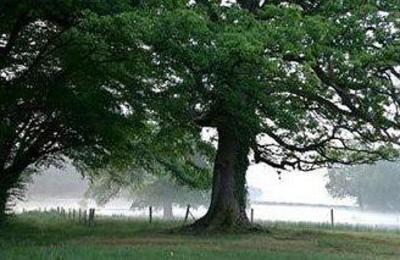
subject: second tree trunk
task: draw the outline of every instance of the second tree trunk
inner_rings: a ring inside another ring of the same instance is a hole
[[[165,220],[169,220],[173,219],[173,206],[171,201],[167,201],[163,202],[163,217]]]

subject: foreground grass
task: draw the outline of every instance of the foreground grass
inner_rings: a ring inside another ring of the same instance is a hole
[[[300,259],[400,259],[400,235],[396,232],[390,232],[363,230],[364,231],[349,230],[345,227],[333,230],[324,226],[273,224],[267,223],[270,233],[214,235],[200,234],[179,234],[170,230],[182,224],[175,222],[157,222],[150,224],[143,221],[111,218],[98,220],[95,226],[90,228],[70,220],[66,220],[56,216],[40,214],[26,214],[12,219],[8,225],[0,228],[0,259],[150,259]]]

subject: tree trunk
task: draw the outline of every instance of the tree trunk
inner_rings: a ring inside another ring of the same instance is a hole
[[[213,179],[212,196],[210,206],[206,215],[194,223],[191,227],[208,230],[225,231],[231,231],[244,229],[248,229],[251,225],[246,213],[246,199],[247,195],[246,184],[246,173],[249,163],[248,159],[249,147],[249,138],[242,138],[236,130],[218,127],[219,140],[214,167]]]
[[[362,210],[364,210],[364,205],[363,201],[362,196],[363,195],[359,194],[358,199],[359,208]]]
[[[14,198],[18,198],[23,190],[24,184],[23,186],[22,180],[23,174],[31,163],[31,161],[22,156],[18,158],[14,158],[13,164],[5,168],[6,156],[1,158],[0,167],[0,223],[4,218],[8,209],[7,207],[10,199]],[[2,146],[1,149],[6,148]]]
[[[0,222],[1,224],[4,220],[6,215],[7,204],[8,200],[8,192],[4,190],[3,191],[3,187],[0,187]]]
[[[163,219],[165,220],[169,220],[173,219],[173,206],[171,201],[165,201],[163,204]]]
[[[24,168],[19,165],[18,167],[14,167],[0,170],[0,223],[5,218],[8,208],[11,199],[20,197],[23,188],[23,184],[21,182],[21,178]]]
[[[13,183],[11,182],[9,174],[5,171],[0,171],[0,224],[3,220],[4,221],[8,208],[8,204],[11,194],[13,187]]]

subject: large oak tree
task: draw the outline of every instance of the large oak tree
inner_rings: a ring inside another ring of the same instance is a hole
[[[101,32],[107,34],[117,31],[122,35],[136,35],[130,42],[124,42],[125,48],[131,48],[143,54],[143,63],[154,68],[140,76],[143,83],[149,85],[144,94],[148,97],[149,106],[160,121],[175,126],[174,130],[213,127],[218,131],[218,146],[215,161],[211,204],[206,215],[195,223],[194,227],[213,229],[232,229],[249,227],[249,222],[245,212],[246,200],[246,171],[251,160],[257,163],[264,163],[281,170],[296,169],[307,171],[337,163],[348,164],[371,162],[380,159],[393,159],[398,155],[400,106],[399,87],[395,82],[399,79],[400,44],[399,39],[399,4],[397,0],[380,1],[376,0],[342,1],[265,1],[243,0],[229,6],[221,5],[219,1],[160,1],[135,11],[111,17],[107,21],[108,29]]]

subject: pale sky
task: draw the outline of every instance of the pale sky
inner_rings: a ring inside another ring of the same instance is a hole
[[[328,193],[325,187],[327,180],[325,176],[327,170],[323,169],[312,172],[300,172],[296,171],[290,172],[282,172],[280,180],[275,169],[272,168],[264,164],[251,165],[247,174],[247,181],[249,186],[260,188],[263,193],[260,200],[266,201],[295,202],[319,204],[328,204],[351,205],[353,201],[350,199],[340,200],[332,198]]]

